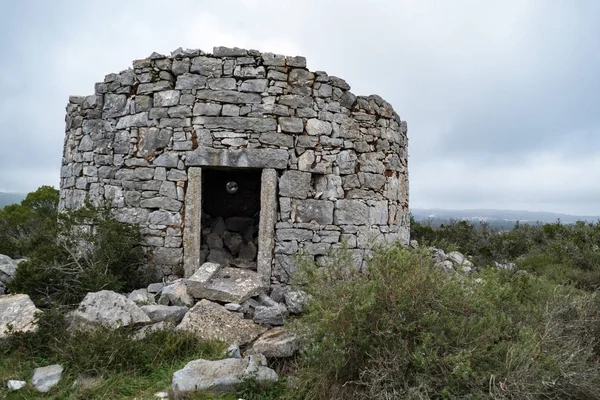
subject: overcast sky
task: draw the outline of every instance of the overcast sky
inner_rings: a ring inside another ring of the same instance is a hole
[[[14,1],[0,0],[0,191],[29,192],[44,184],[58,187],[64,132],[64,117],[68,96],[93,94],[94,84],[108,74],[129,68],[133,59],[145,58],[155,51],[166,54],[179,47],[211,51],[214,46],[235,46],[307,57],[309,68],[345,78],[356,95],[378,94],[390,102],[409,128],[410,207],[422,208],[491,208],[565,212],[580,215],[600,215],[600,1],[396,1],[313,0],[113,1]]]

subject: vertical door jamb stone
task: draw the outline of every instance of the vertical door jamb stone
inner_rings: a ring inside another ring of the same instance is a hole
[[[268,286],[270,283],[273,255],[275,243],[274,233],[277,216],[277,173],[275,169],[263,169],[261,176],[261,187],[260,200],[261,204],[260,213],[258,241],[257,270],[262,279],[263,283]]]
[[[188,183],[185,198],[185,214],[183,240],[184,254],[184,277],[188,277],[194,274],[200,266],[201,233],[202,187],[202,168],[198,167],[190,167],[188,170]]]

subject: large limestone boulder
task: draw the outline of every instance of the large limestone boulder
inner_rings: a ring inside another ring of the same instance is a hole
[[[258,382],[274,382],[278,380],[277,372],[267,367],[267,363],[265,357],[261,355],[252,355],[242,359],[234,358],[230,358],[222,360],[212,361],[200,359],[189,362],[183,369],[175,372],[173,376],[172,385],[173,396],[177,399],[195,392],[203,392],[213,394],[224,394],[236,391],[236,385],[242,383],[245,378],[251,377],[255,378]]]
[[[43,393],[47,392],[59,382],[63,371],[63,367],[58,364],[47,366],[34,369],[34,374],[32,380],[32,384],[38,391]]]
[[[252,341],[268,329],[255,324],[251,321],[243,319],[229,312],[222,306],[207,300],[202,300],[188,311],[182,321],[175,329],[179,331],[187,331],[192,332],[202,339],[207,340],[219,340],[231,344],[243,345]]]
[[[251,270],[236,268],[220,268],[218,264],[214,263],[205,263],[186,282],[188,294],[195,298],[201,299],[205,299],[227,303],[241,303],[251,297],[257,296],[266,289],[260,275],[256,272]]]
[[[109,290],[103,290],[98,292],[88,293],[77,309],[73,314],[73,322],[75,327],[84,328],[99,325],[105,326],[113,328],[150,323],[151,319],[131,300],[127,299],[125,296]]]
[[[301,342],[298,336],[282,327],[278,327],[270,330],[257,339],[247,351],[246,355],[257,354],[262,354],[268,358],[280,358],[289,357],[295,354],[299,350]]]
[[[37,328],[37,324],[35,314],[42,311],[36,308],[27,294],[16,294],[14,295],[8,295],[0,296],[0,338],[4,338],[12,333],[33,331]]]

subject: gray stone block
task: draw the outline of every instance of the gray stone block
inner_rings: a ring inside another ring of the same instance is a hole
[[[289,170],[284,172],[279,180],[279,194],[280,196],[304,199],[308,197],[308,194],[311,188],[310,181],[311,183],[311,175],[310,173],[293,170]]]

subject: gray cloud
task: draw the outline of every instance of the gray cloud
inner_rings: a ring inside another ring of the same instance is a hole
[[[356,94],[379,93],[408,121],[410,144],[411,204],[416,207],[501,207],[600,215],[600,115],[596,109],[600,95],[600,59],[597,41],[600,29],[595,20],[600,9],[597,2],[548,3],[544,1],[462,2],[392,1],[303,1],[247,0],[220,2],[175,1],[169,4],[157,1],[47,2],[39,0],[5,5],[0,21],[0,49],[4,56],[0,68],[0,190],[29,191],[44,183],[57,186],[64,131],[64,110],[69,94],[89,94],[105,74],[129,68],[132,59],[146,57],[153,51],[167,53],[178,47],[210,49],[217,45],[238,46],[307,57],[310,68],[346,78]]]

